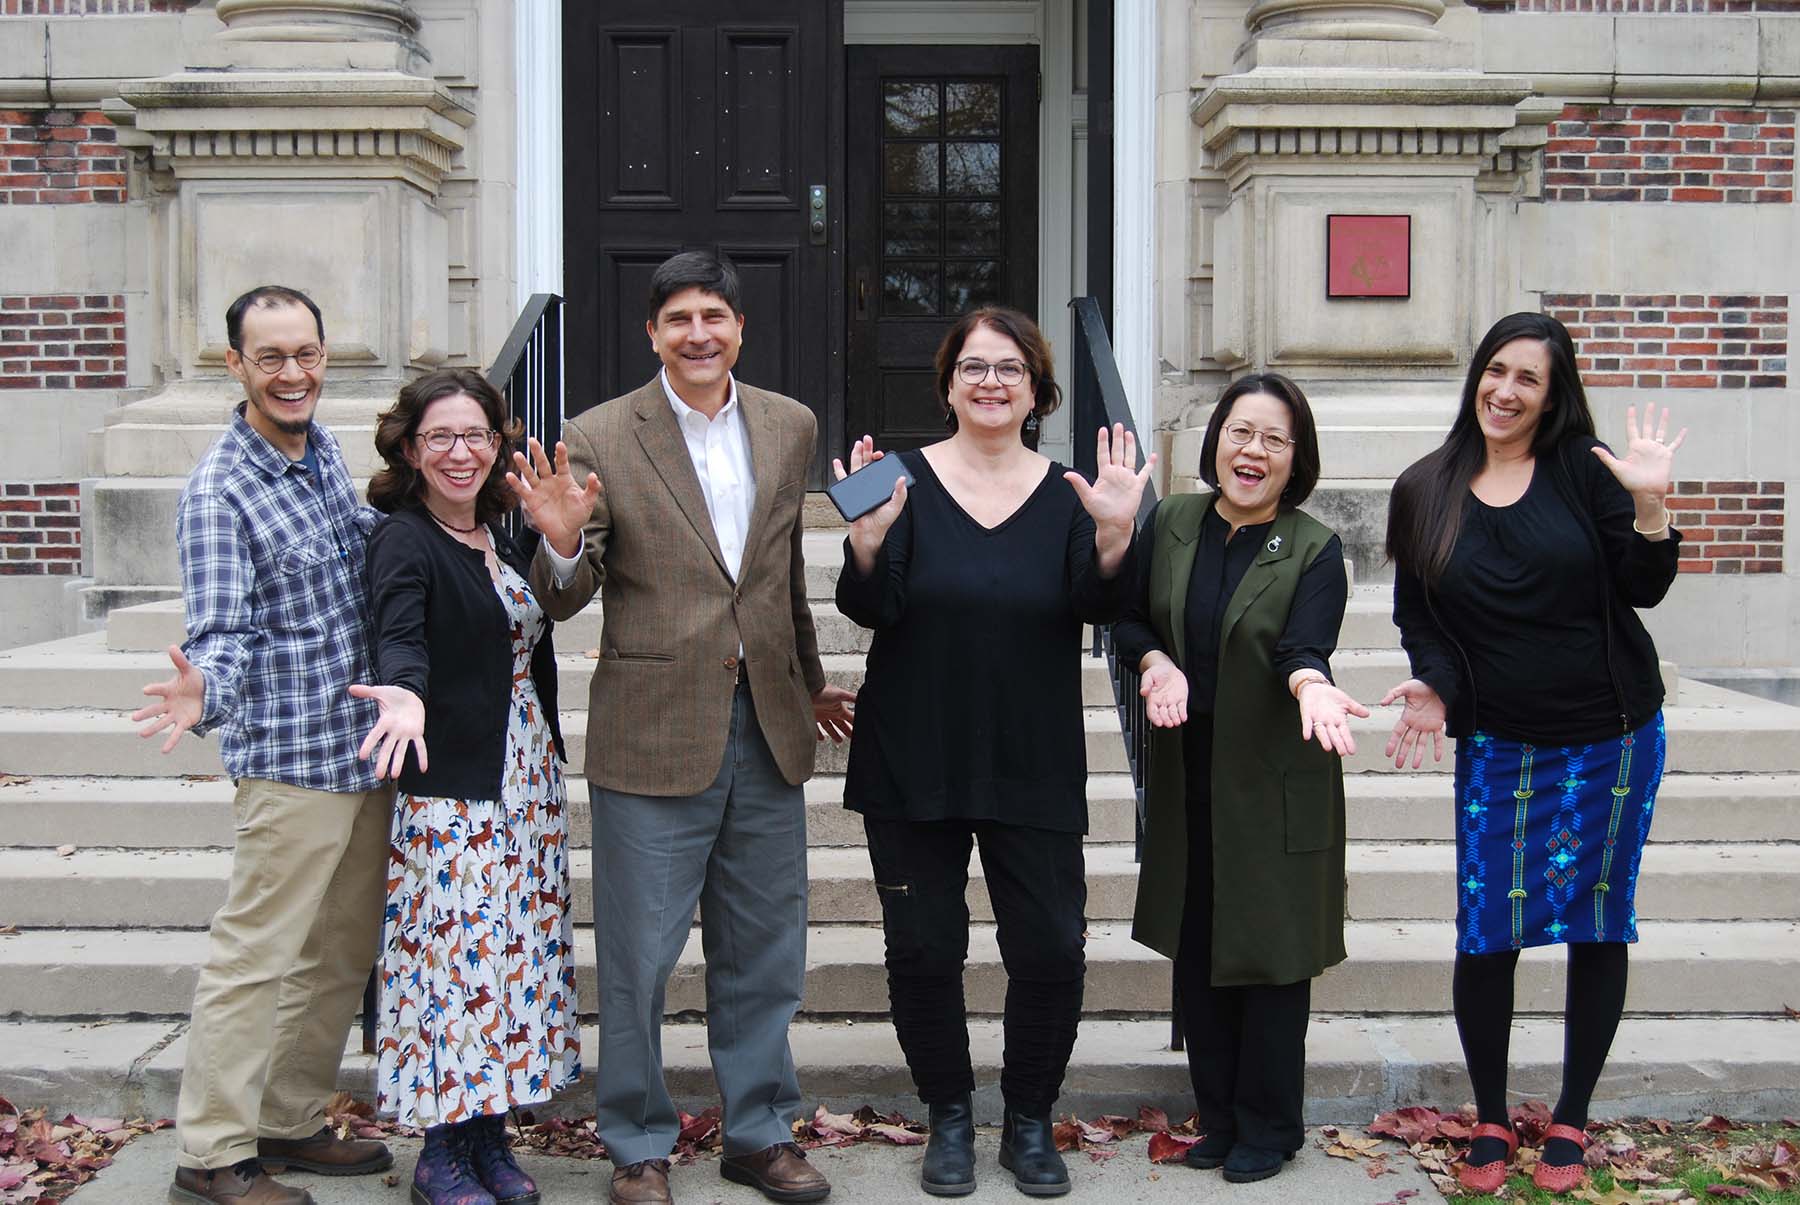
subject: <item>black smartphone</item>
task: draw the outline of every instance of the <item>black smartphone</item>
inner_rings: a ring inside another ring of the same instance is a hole
[[[910,489],[914,483],[914,478],[897,453],[886,454],[828,486],[826,492],[846,522],[852,522],[888,501],[892,495],[896,481],[903,478]]]

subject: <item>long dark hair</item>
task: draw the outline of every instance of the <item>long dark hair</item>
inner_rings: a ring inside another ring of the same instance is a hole
[[[1502,347],[1518,339],[1540,340],[1547,349],[1549,368],[1545,405],[1531,443],[1533,457],[1552,455],[1572,436],[1595,436],[1595,425],[1578,371],[1574,344],[1565,326],[1554,317],[1524,311],[1503,317],[1484,335],[1471,360],[1455,420],[1442,446],[1405,469],[1396,482],[1390,500],[1386,539],[1387,558],[1430,584],[1444,572],[1459,534],[1466,495],[1472,481],[1486,463],[1486,445],[1477,414],[1477,393],[1489,363]]]
[[[1245,376],[1233,382],[1224,390],[1215,406],[1204,435],[1199,468],[1200,478],[1217,493],[1219,489],[1216,459],[1222,431],[1237,400],[1252,394],[1267,394],[1285,403],[1291,414],[1293,455],[1289,479],[1278,500],[1278,510],[1297,509],[1311,494],[1321,474],[1321,457],[1314,418],[1304,393],[1296,383],[1282,374],[1270,372]]]
[[[370,505],[386,513],[422,503],[425,487],[424,477],[405,456],[406,447],[417,434],[422,417],[433,402],[449,396],[466,395],[481,405],[489,426],[500,433],[494,461],[474,503],[476,523],[485,523],[510,511],[517,502],[506,483],[508,445],[522,434],[522,423],[508,417],[505,399],[479,371],[469,368],[436,369],[404,385],[394,405],[378,417],[374,443],[385,465],[372,479],[367,491]]]

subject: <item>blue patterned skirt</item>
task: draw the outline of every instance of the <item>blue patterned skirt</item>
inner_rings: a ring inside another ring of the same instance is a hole
[[[1666,733],[1661,712],[1637,730],[1617,740],[1550,749],[1477,733],[1458,742],[1455,773],[1458,871],[1457,950],[1476,954],[1565,942],[1637,941],[1635,888],[1665,761]]]

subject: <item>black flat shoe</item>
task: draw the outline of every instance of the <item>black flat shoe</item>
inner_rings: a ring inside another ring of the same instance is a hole
[[[1015,1185],[1022,1193],[1032,1196],[1058,1196],[1070,1192],[1070,1183],[1066,1166],[1055,1145],[1052,1121],[1048,1118],[1029,1117],[1009,1111],[1005,1114],[999,1156],[1000,1167],[1013,1172]]]
[[[976,1189],[974,1145],[975,1133],[971,1094],[964,1094],[957,1099],[929,1106],[929,1136],[921,1169],[921,1187],[929,1194],[939,1196],[964,1196]]]
[[[1230,1183],[1248,1183],[1271,1178],[1281,1171],[1284,1163],[1293,1159],[1295,1154],[1241,1144],[1232,1147],[1223,1164],[1223,1178]]]
[[[1209,1134],[1187,1148],[1183,1158],[1185,1166],[1201,1170],[1212,1170],[1223,1167],[1235,1141],[1230,1134]]]

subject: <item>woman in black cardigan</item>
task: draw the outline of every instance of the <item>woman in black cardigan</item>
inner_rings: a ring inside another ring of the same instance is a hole
[[[1440,758],[1445,725],[1456,738],[1457,903],[1453,1001],[1479,1117],[1471,1152],[1457,1173],[1464,1188],[1489,1194],[1501,1187],[1517,1143],[1506,1109],[1506,1067],[1517,958],[1523,947],[1561,943],[1569,952],[1564,1084],[1533,1180],[1540,1189],[1566,1193],[1581,1181],[1588,1106],[1623,1011],[1629,944],[1637,939],[1634,892],[1666,754],[1662,683],[1656,651],[1634,608],[1655,606],[1675,579],[1680,538],[1665,507],[1674,452],[1685,436],[1628,409],[1625,455],[1616,457],[1598,441],[1567,328],[1541,313],[1518,313],[1499,320],[1475,351],[1455,421],[1442,447],[1405,470],[1393,489],[1386,544],[1396,570],[1394,616],[1413,672],[1381,701],[1406,704],[1386,749],[1398,767],[1410,756],[1416,769],[1428,740]]]
[[[411,1199],[431,1205],[525,1205],[539,1194],[509,1153],[503,1120],[509,1108],[539,1103],[580,1077],[565,802],[550,625],[527,585],[529,558],[496,521],[510,504],[499,451],[510,429],[504,401],[476,371],[455,369],[431,373],[407,385],[377,426],[376,445],[387,466],[370,483],[370,502],[390,515],[371,536],[366,564],[379,685],[350,688],[380,704],[381,718],[362,746],[383,775],[398,778],[382,966],[378,1084],[382,1109],[426,1130]]]

